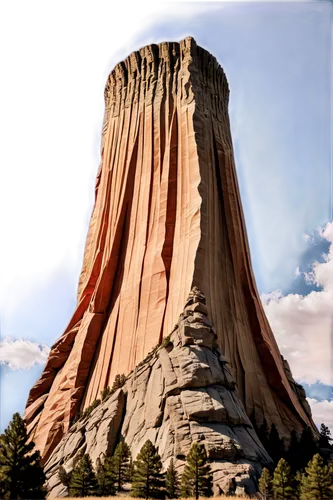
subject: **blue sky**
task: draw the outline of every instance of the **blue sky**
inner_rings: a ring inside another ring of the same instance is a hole
[[[0,36],[5,52],[2,56],[1,109],[0,126],[2,141],[1,151],[0,208],[3,217],[2,232],[6,245],[0,249],[1,295],[1,338],[0,352],[1,372],[0,417],[1,431],[6,426],[14,411],[23,411],[28,392],[41,372],[49,347],[61,335],[73,311],[86,234],[93,202],[95,176],[98,168],[104,85],[108,74],[116,63],[144,45],[169,40],[178,41],[189,35],[215,55],[225,70],[230,86],[230,116],[236,163],[257,285],[282,352],[287,355],[294,374],[304,383],[318,419],[328,419],[332,409],[332,371],[329,358],[332,346],[330,333],[332,285],[328,277],[331,266],[331,226],[325,226],[332,219],[331,182],[331,119],[332,2],[323,0],[312,2],[144,2],[115,6],[110,2],[44,2],[36,0],[28,3],[21,1],[2,4],[0,15]],[[313,348],[319,354],[315,359],[322,369],[311,363]],[[316,350],[315,340],[324,348]]]

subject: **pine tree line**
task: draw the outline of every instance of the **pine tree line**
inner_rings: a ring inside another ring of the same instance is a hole
[[[90,457],[87,453],[77,461],[71,473],[67,473],[63,466],[59,467],[58,476],[61,481],[68,488],[70,497],[103,496],[109,495],[113,496],[122,491],[125,483],[131,483],[131,496],[138,498],[169,498],[209,496],[211,495],[212,477],[204,446],[194,442],[186,458],[186,464],[181,479],[176,471],[173,459],[171,459],[166,473],[162,473],[162,462],[157,450],[151,441],[147,440],[141,449],[133,463],[128,445],[124,442],[119,443],[112,457],[106,457],[104,461],[99,459],[94,470]]]
[[[305,427],[302,432],[300,438],[295,431],[292,431],[288,447],[283,439],[280,436],[274,423],[269,430],[266,419],[265,418],[260,426],[257,425],[254,414],[252,414],[250,419],[262,444],[276,465],[282,457],[288,462],[294,475],[298,471],[303,471],[315,454],[319,453],[325,460],[333,450],[331,434],[327,426],[321,423],[319,440],[316,440],[310,427]]]
[[[268,469],[264,467],[259,483],[259,490],[264,500],[274,499],[275,500],[327,500],[333,498],[333,468],[329,465],[325,465],[323,458],[317,452],[313,457],[305,468],[303,474],[299,471],[294,475],[290,466],[284,458],[280,459],[272,476]]]
[[[58,472],[61,482],[68,487],[70,496],[115,495],[123,490],[125,483],[132,483],[132,496],[142,498],[167,498],[211,496],[212,476],[204,445],[194,442],[188,454],[181,479],[171,458],[166,474],[162,473],[161,459],[154,445],[149,440],[143,445],[133,464],[129,446],[124,442],[119,443],[112,457],[106,457],[103,461],[99,459],[94,470],[91,460],[87,454],[78,458],[72,471],[68,473],[61,465]],[[308,445],[314,440],[306,428],[299,440],[295,434],[292,435],[288,452],[294,460],[294,467],[283,457],[279,459],[273,474],[267,469],[263,470],[259,483],[260,491],[264,499],[285,500],[283,499],[318,500],[333,498],[333,462],[317,453],[313,454],[307,464],[300,470],[295,469],[296,459],[293,455],[298,445],[302,453],[317,449]],[[40,453],[34,450],[34,443],[29,441],[25,421],[16,413],[5,432],[0,437],[0,497],[6,500],[15,499],[44,499],[47,493],[44,487],[45,477],[40,461]],[[322,424],[319,443],[323,449],[330,452],[332,448],[329,429]],[[280,439],[273,428],[271,441]]]

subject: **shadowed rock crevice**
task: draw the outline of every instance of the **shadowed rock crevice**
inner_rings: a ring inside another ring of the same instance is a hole
[[[77,410],[88,408],[106,386],[111,386],[117,374],[143,370],[141,363],[157,344],[171,332],[194,284],[204,293],[207,303],[190,297],[185,319],[172,334],[173,351],[159,350],[161,368],[155,367],[151,374],[164,380],[163,397],[168,394],[164,410],[153,418],[160,423],[161,414],[182,412],[184,423],[163,420],[159,430],[175,424],[174,434],[192,435],[192,430],[206,414],[222,416],[223,425],[248,425],[237,423],[232,411],[233,401],[225,402],[236,384],[245,416],[255,413],[259,426],[265,417],[269,426],[274,423],[280,434],[287,439],[292,429],[300,433],[306,424],[315,428],[302,390],[295,382],[281,356],[263,310],[255,285],[236,175],[228,113],[229,88],[225,74],[216,59],[190,37],[182,41],[147,46],[132,54],[111,72],[105,88],[105,118],[102,131],[101,162],[95,189],[96,199],[88,233],[78,292],[78,305],[62,337],[54,344],[42,375],[30,392],[26,412],[26,418],[31,436],[46,461],[63,435],[67,432]],[[176,379],[173,384],[165,376],[162,366],[163,352],[170,373]],[[191,399],[203,405],[200,411],[190,405],[185,389],[190,391]],[[175,436],[175,456],[185,453]],[[220,366],[217,350],[228,362]],[[126,403],[126,420],[131,405]],[[217,332],[207,320],[206,311]],[[155,352],[145,364],[153,362]]]

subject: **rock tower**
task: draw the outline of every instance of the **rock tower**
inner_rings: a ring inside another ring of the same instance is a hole
[[[95,202],[86,244],[83,266],[79,282],[77,307],[67,329],[52,348],[42,376],[31,390],[26,409],[28,428],[44,459],[50,464],[65,441],[74,416],[97,399],[104,388],[111,385],[117,374],[131,374],[126,391],[116,397],[124,400],[118,427],[125,426],[129,442],[135,448],[148,431],[158,445],[163,442],[165,458],[183,456],[190,442],[202,436],[210,455],[214,458],[214,439],[217,444],[216,458],[220,460],[224,452],[219,451],[219,433],[226,434],[223,425],[238,426],[240,434],[250,431],[250,440],[257,439],[247,416],[254,415],[259,425],[265,417],[269,425],[274,423],[282,436],[288,437],[291,429],[301,430],[305,425],[315,429],[302,387],[294,381],[287,363],[281,356],[260,302],[253,274],[235,167],[228,113],[228,84],[223,70],[211,54],[197,45],[192,37],[179,42],[151,45],[133,53],[110,73],[105,90],[105,116],[102,135],[101,162],[96,181]],[[133,420],[125,403],[126,395],[136,387],[137,367],[164,337],[180,333],[171,353],[160,353],[151,395],[163,402],[163,410],[150,411],[145,423],[152,431],[139,429],[139,416]],[[229,463],[237,454],[233,447],[246,448],[245,439],[230,431]],[[169,431],[163,425],[166,409],[173,426],[172,438],[160,438],[156,428],[162,429],[165,437]],[[253,449],[257,456],[253,460],[263,463],[267,458],[259,442]],[[209,422],[210,434],[200,428],[202,421]],[[183,438],[177,437],[178,427],[183,429]],[[230,368],[223,373],[224,359]],[[163,376],[165,380],[162,387],[158,381]]]

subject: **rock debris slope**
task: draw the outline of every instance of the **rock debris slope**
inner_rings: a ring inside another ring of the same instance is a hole
[[[151,45],[133,53],[112,71],[105,87],[105,117],[102,136],[101,163],[96,182],[96,199],[88,234],[79,286],[77,307],[65,332],[52,348],[42,376],[30,392],[26,412],[30,433],[46,461],[67,430],[78,409],[88,407],[120,372],[127,374],[172,330],[192,287],[196,286],[205,294],[209,316],[217,331],[217,344],[228,360],[247,416],[255,412],[259,424],[266,418],[269,425],[274,422],[281,434],[287,437],[293,428],[300,432],[305,425],[314,426],[303,392],[293,381],[282,359],[260,302],[252,270],[244,220],[236,176],[228,113],[228,85],[224,72],[214,57],[196,44],[191,37],[180,42]]]
[[[119,439],[123,439],[130,445],[134,458],[146,440],[150,439],[158,448],[165,470],[172,456],[176,458],[176,467],[182,472],[185,458],[194,440],[204,443],[213,472],[214,494],[228,493],[230,488],[251,493],[256,490],[255,484],[263,464],[268,464],[271,460],[262,446],[245,412],[227,361],[217,346],[215,332],[208,318],[204,296],[195,288],[189,296],[184,311],[170,336],[130,373],[124,386],[97,407],[88,418],[82,419],[73,425],[55,449],[45,466],[51,498],[68,493],[66,489],[60,482],[57,473],[59,465],[63,465],[69,473],[75,460],[83,453],[89,453],[93,463],[111,453]]]

